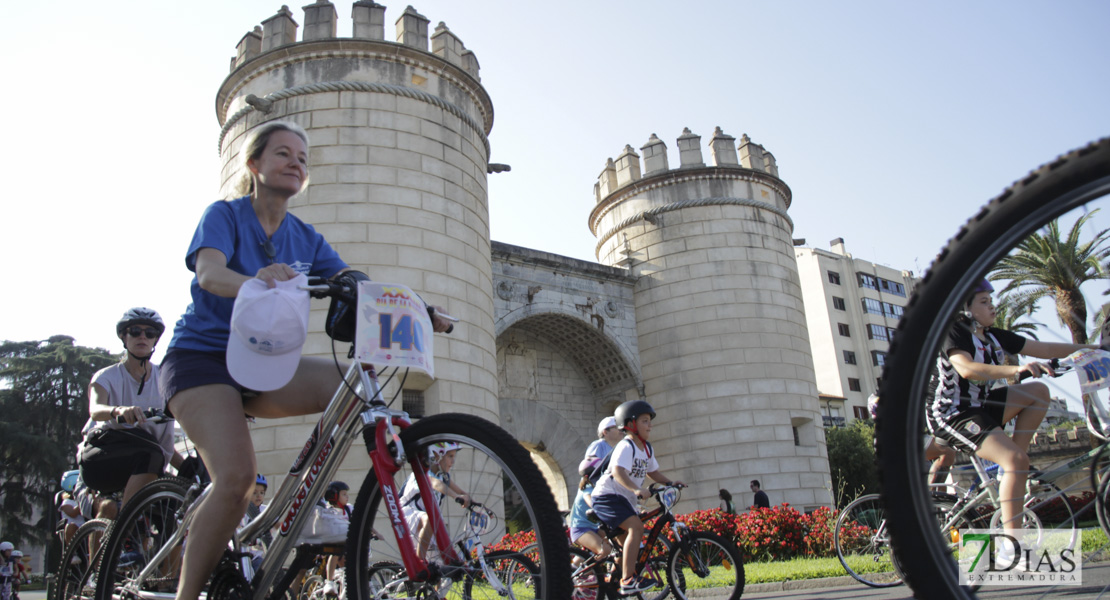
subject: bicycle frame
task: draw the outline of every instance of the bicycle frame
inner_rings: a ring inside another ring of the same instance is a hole
[[[354,362],[348,369],[341,384],[266,509],[233,535],[230,546],[239,558],[238,564],[245,579],[251,582],[254,600],[278,599],[297,574],[292,567],[272,595],[268,595],[288,555],[297,545],[297,539],[316,504],[358,435],[368,426],[374,425],[373,437],[368,439],[369,452],[404,563],[413,580],[424,581],[433,575],[426,561],[418,556],[398,501],[397,485],[392,478],[406,458],[398,433],[410,425],[407,414],[389,409],[380,399],[380,387],[373,367]],[[210,484],[192,501],[187,497],[180,526],[144,567],[134,582],[141,582],[155,575],[164,562],[183,542],[195,516],[195,508],[210,492]],[[457,561],[447,530],[436,504],[423,460],[417,457],[408,459],[420,466],[413,471],[438,543],[449,562]],[[256,573],[251,567],[249,554],[243,552],[243,540],[253,540],[280,522],[280,528]],[[131,589],[136,598],[168,600],[174,595]],[[193,496],[200,488],[195,483],[188,495]],[[361,396],[355,392],[360,388],[365,392]],[[394,453],[388,451],[392,440]]]

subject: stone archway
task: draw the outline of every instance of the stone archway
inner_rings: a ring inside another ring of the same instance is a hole
[[[531,454],[550,486],[560,509],[567,510],[573,499],[571,482],[577,482],[577,465],[581,458],[582,451],[592,440],[582,436],[582,432],[557,412],[538,403],[522,399],[502,398],[500,402],[501,426],[518,440]]]

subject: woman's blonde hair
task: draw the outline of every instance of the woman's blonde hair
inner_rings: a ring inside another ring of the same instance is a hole
[[[249,134],[240,152],[241,167],[243,175],[236,188],[238,196],[250,195],[254,190],[254,180],[248,164],[250,160],[256,160],[260,157],[273,134],[279,131],[288,131],[294,133],[304,141],[307,148],[309,144],[308,136],[303,128],[295,123],[287,121],[272,121],[259,126]],[[301,187],[301,192],[308,185],[307,176]]]

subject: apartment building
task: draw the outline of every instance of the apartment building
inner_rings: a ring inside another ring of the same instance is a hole
[[[800,246],[795,249],[824,426],[842,426],[854,419],[867,417],[867,397],[878,388],[890,342],[916,280],[910,272],[855,258],[846,251],[843,237],[830,241],[830,250]]]

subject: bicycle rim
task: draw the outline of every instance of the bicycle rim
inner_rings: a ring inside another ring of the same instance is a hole
[[[158,567],[158,575],[140,584],[134,580],[178,528],[177,514],[183,503],[189,485],[184,480],[173,478],[161,478],[143,487],[124,507],[117,520],[112,523],[104,537],[100,563],[97,573],[95,600],[172,600],[176,594],[180,565],[180,552],[171,553],[171,558]]]
[[[869,494],[856,499],[842,510],[836,521],[833,533],[834,543],[838,558],[848,574],[863,584],[873,587],[891,587],[903,584],[894,561],[885,512],[878,494]]]
[[[505,598],[526,599],[537,599],[537,585],[538,567],[523,554],[510,551],[496,551],[486,554],[485,559],[486,565],[484,570],[476,570],[464,580],[464,598],[471,600],[489,600]]]
[[[918,598],[970,598],[973,592],[959,585],[959,566],[952,555],[950,544],[932,524],[933,503],[926,482],[923,440],[929,379],[943,339],[976,283],[1003,264],[1003,258],[1032,272],[1037,265],[1018,255],[1022,243],[1030,244],[1033,234],[1050,237],[1046,226],[1055,219],[1060,236],[1066,238],[1078,222],[1079,240],[1098,239],[1110,225],[1110,137],[1063,156],[1027,175],[981,209],[943,249],[913,294],[895,336],[882,378],[880,411],[878,423],[878,448],[883,486],[883,495],[894,546],[907,581]],[[1036,331],[1042,341],[1072,342],[1072,331],[1060,324],[1052,295],[1031,305],[1032,313],[1024,320],[1045,324]],[[1099,334],[1090,317],[1099,313],[1105,303],[1106,279],[1095,279],[1078,288],[1088,317],[1082,320],[1087,334]],[[1049,381],[1051,395],[1069,398],[1069,405],[1082,407],[1082,400],[1064,384]],[[993,284],[999,293],[1013,279],[995,278]]]
[[[570,550],[573,562],[571,575],[573,588],[570,600],[601,600],[606,597],[603,589],[605,585],[605,571],[602,563],[591,562],[592,553],[573,547]]]
[[[103,542],[103,536],[109,525],[109,521],[101,519],[93,519],[80,526],[67,546],[60,563],[58,587],[55,598],[63,600],[88,600],[92,598],[94,590],[89,584],[96,585],[92,579],[99,557],[96,551]]]
[[[744,591],[745,583],[744,567],[739,550],[735,544],[716,534],[705,532],[691,532],[673,546],[667,562],[671,593],[679,600],[698,597],[699,591],[709,587],[714,598],[739,599]],[[685,587],[679,588],[674,582],[682,582]]]
[[[471,499],[492,510],[498,518],[479,537],[488,552],[504,549],[518,550],[534,536],[538,561],[534,561],[538,574],[532,579],[533,591],[521,592],[525,597],[566,598],[571,597],[570,558],[565,531],[552,495],[540,472],[522,446],[505,432],[492,423],[470,415],[448,414],[424,418],[403,432],[401,438],[407,453],[413,458],[435,443],[450,442],[460,445],[451,474],[452,482],[470,495]],[[370,470],[360,490],[351,520],[347,543],[347,586],[349,598],[363,600],[370,597],[369,562],[384,560],[401,563],[375,473]],[[453,502],[443,501],[440,510],[452,540],[474,541],[467,528],[468,514]],[[430,583],[443,597],[462,596],[466,577],[456,577],[453,581],[446,578]],[[399,490],[409,477],[412,468],[410,459],[394,477]],[[387,539],[374,541],[372,533],[374,526]],[[465,569],[477,571],[469,562]],[[434,558],[434,549],[428,556]]]

